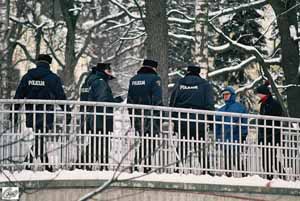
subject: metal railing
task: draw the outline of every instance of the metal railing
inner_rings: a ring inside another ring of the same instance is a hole
[[[0,100],[0,169],[18,170],[27,169],[47,169],[52,171],[56,169],[68,169],[81,168],[91,170],[110,170],[150,172],[148,171],[173,173],[225,175],[232,176],[260,175],[265,178],[271,178],[278,177],[289,180],[300,180],[300,119],[279,117],[197,110],[154,106],[107,103],[68,101],[23,100]]]

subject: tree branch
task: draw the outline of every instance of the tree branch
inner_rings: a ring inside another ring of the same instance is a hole
[[[255,56],[251,56],[251,57],[243,61],[239,64],[235,66],[231,66],[226,68],[219,69],[208,73],[208,77],[211,77],[219,75],[226,72],[231,72],[236,71],[242,69],[246,67],[251,63],[256,61],[256,57]]]
[[[241,51],[245,52],[249,54],[253,54],[256,58],[256,59],[260,64],[266,77],[267,77],[271,85],[273,91],[283,110],[283,112],[285,116],[289,116],[288,111],[284,104],[283,100],[277,88],[271,75],[269,71],[268,72],[269,65],[265,60],[262,55],[255,47],[246,45],[239,43],[236,41],[234,41],[218,28],[211,23],[211,19],[209,22],[209,23],[215,31],[219,34],[228,42],[235,48],[240,51]]]
[[[268,2],[267,0],[259,0],[250,3],[244,4],[237,6],[226,9],[220,10],[221,11],[211,12],[209,13],[209,17],[212,18],[218,17],[224,15],[226,15],[237,12],[238,11],[250,8],[260,8],[265,5],[269,3]]]

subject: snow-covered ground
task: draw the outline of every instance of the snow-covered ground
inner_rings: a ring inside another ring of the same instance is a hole
[[[240,178],[235,178],[223,176],[220,177],[218,176],[201,175],[197,176],[193,175],[167,174],[159,174],[153,173],[148,175],[144,175],[141,173],[134,172],[136,173],[123,173],[120,175],[119,180],[126,180],[134,177],[134,180],[146,181],[163,182],[181,183],[200,184],[211,184],[224,185],[245,186],[266,187],[279,188],[283,188],[300,189],[300,181],[284,181],[280,179],[274,179],[271,181],[263,179],[258,176],[251,176]],[[64,170],[58,171],[53,173],[45,171],[35,172],[26,170],[22,170],[24,171],[11,173],[8,171],[3,171],[0,175],[0,182],[7,182],[8,178],[12,181],[25,181],[48,180],[107,180],[113,177],[114,171],[90,171],[80,170],[68,171]]]

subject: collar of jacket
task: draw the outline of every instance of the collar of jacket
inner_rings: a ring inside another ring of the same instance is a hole
[[[157,72],[151,68],[147,67],[141,67],[138,71],[137,73],[140,74],[155,74],[156,76]]]
[[[271,101],[272,97],[273,96],[269,95],[264,97],[263,97],[259,102],[264,104]]]
[[[95,71],[95,75],[97,76],[97,79],[100,78],[104,79],[106,82],[109,80],[109,76],[107,75],[102,71]]]
[[[37,62],[36,65],[37,68],[42,67],[43,68],[50,69],[50,65],[46,62],[40,61],[41,62]]]

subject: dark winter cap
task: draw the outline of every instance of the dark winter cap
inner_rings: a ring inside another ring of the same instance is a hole
[[[101,71],[107,70],[111,70],[110,63],[97,63],[96,70]]]
[[[153,60],[148,59],[144,59],[143,64],[144,67],[148,67],[157,68],[158,66],[158,62]]]
[[[39,61],[43,61],[48,63],[49,64],[53,63],[52,62],[52,59],[50,55],[46,54],[42,54],[38,55],[36,60]]]
[[[271,93],[268,86],[269,84],[269,82],[267,81],[262,85],[258,86],[255,91],[257,94],[263,94],[267,95],[271,94]]]
[[[110,65],[110,63],[97,63],[97,66],[93,68],[93,71],[99,71],[103,72],[110,77],[109,78],[109,79],[113,79],[116,77],[114,77],[112,72],[110,71],[112,71]],[[107,70],[110,72],[105,72],[105,70]]]
[[[191,64],[189,64],[187,70],[191,72],[200,73],[201,68],[200,67],[199,65]]]

